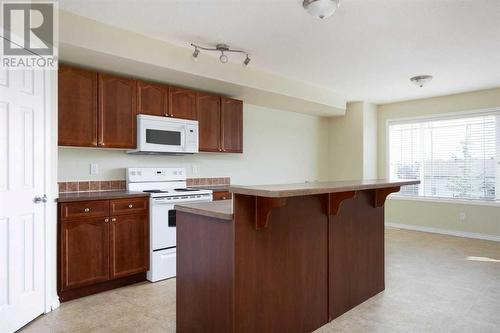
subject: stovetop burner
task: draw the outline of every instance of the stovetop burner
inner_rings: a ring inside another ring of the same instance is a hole
[[[175,189],[174,190],[174,191],[183,192],[199,191],[199,189],[187,188],[177,188]]]
[[[143,192],[148,193],[168,193],[168,191],[155,189],[153,190],[143,190]]]

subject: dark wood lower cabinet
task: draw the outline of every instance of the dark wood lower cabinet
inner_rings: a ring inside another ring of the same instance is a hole
[[[111,224],[110,268],[111,278],[117,278],[149,270],[149,244],[148,219],[147,215],[122,215],[124,216],[113,217]]]
[[[85,201],[81,202],[59,203],[58,290],[60,300],[64,301],[129,284],[145,280],[145,273],[149,268],[149,215],[147,202],[149,198],[133,198],[129,199]],[[123,207],[130,209],[129,213],[123,209],[115,209],[115,212],[122,215],[110,215],[111,207]],[[95,209],[104,217],[92,217]],[[84,212],[81,214],[67,214],[68,211]]]
[[[62,245],[61,250],[64,255],[61,262],[63,264],[61,274],[61,290],[65,290],[73,288],[80,287],[109,280],[109,224],[105,222],[105,218],[96,218],[94,219],[75,221],[67,221],[62,224],[61,237]]]

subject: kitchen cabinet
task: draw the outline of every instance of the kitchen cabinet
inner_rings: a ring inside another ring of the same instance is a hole
[[[109,265],[108,261],[109,241],[109,225],[106,221],[106,218],[91,218],[82,220],[69,221],[62,224],[61,235],[62,246],[61,250],[64,255],[61,264],[61,290],[66,290],[72,288],[80,287],[109,280]]]
[[[106,200],[96,200],[59,203],[58,290],[60,298],[64,301],[110,289],[145,279],[145,273],[149,268],[149,202],[147,197],[129,198]]]
[[[221,143],[220,139],[221,135],[221,100],[220,96],[202,93],[199,93],[198,100],[198,111],[199,133],[199,151],[208,152],[217,152],[221,151]]]
[[[137,95],[138,105],[137,114],[143,114],[157,116],[170,116],[169,109],[169,86],[154,83],[150,83],[142,81],[138,81],[137,88]]]
[[[238,100],[207,94],[199,93],[198,102],[199,140],[199,150],[205,152],[243,153],[243,102]]]
[[[148,230],[149,222],[146,214],[140,215],[127,215],[112,217],[110,222],[111,227],[110,238],[111,242],[110,247],[111,251],[110,256],[110,278],[117,278],[146,271],[148,270],[149,262],[149,237]]]
[[[64,146],[136,149],[137,114],[142,114],[192,120],[199,120],[199,152],[210,152],[243,153],[243,101],[200,92],[188,89],[143,81],[61,65],[59,72],[59,145]]]
[[[198,96],[197,92],[192,90],[174,87],[169,88],[169,113],[171,117],[192,120],[197,120],[198,116]]]
[[[132,149],[136,148],[136,115],[137,106],[136,102],[137,88],[137,82],[131,79],[99,73],[99,91],[98,98],[99,102],[98,113],[99,124],[98,141],[98,146],[108,148],[128,148]]]
[[[213,194],[213,199],[214,201],[223,200],[230,200],[232,199],[232,195],[231,192],[227,191],[214,191]]]
[[[221,100],[221,148],[223,152],[234,153],[243,153],[243,101],[222,97]]]
[[[97,74],[96,72],[60,65],[58,73],[58,142],[59,146],[97,147],[97,131],[98,127],[97,118]]]

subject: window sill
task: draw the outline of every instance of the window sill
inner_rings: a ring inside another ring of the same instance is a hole
[[[388,197],[389,200],[413,201],[430,202],[435,203],[458,204],[470,205],[487,206],[500,207],[500,201],[488,201],[476,200],[456,199],[433,197],[408,196],[398,195],[394,194]]]

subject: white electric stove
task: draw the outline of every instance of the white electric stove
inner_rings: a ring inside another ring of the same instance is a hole
[[[151,283],[176,276],[176,212],[173,206],[178,203],[195,202],[205,202],[212,201],[212,190],[204,190],[187,188],[186,183],[186,172],[184,168],[127,168],[127,189],[130,191],[141,191],[150,193],[150,269],[147,274],[147,278]]]

